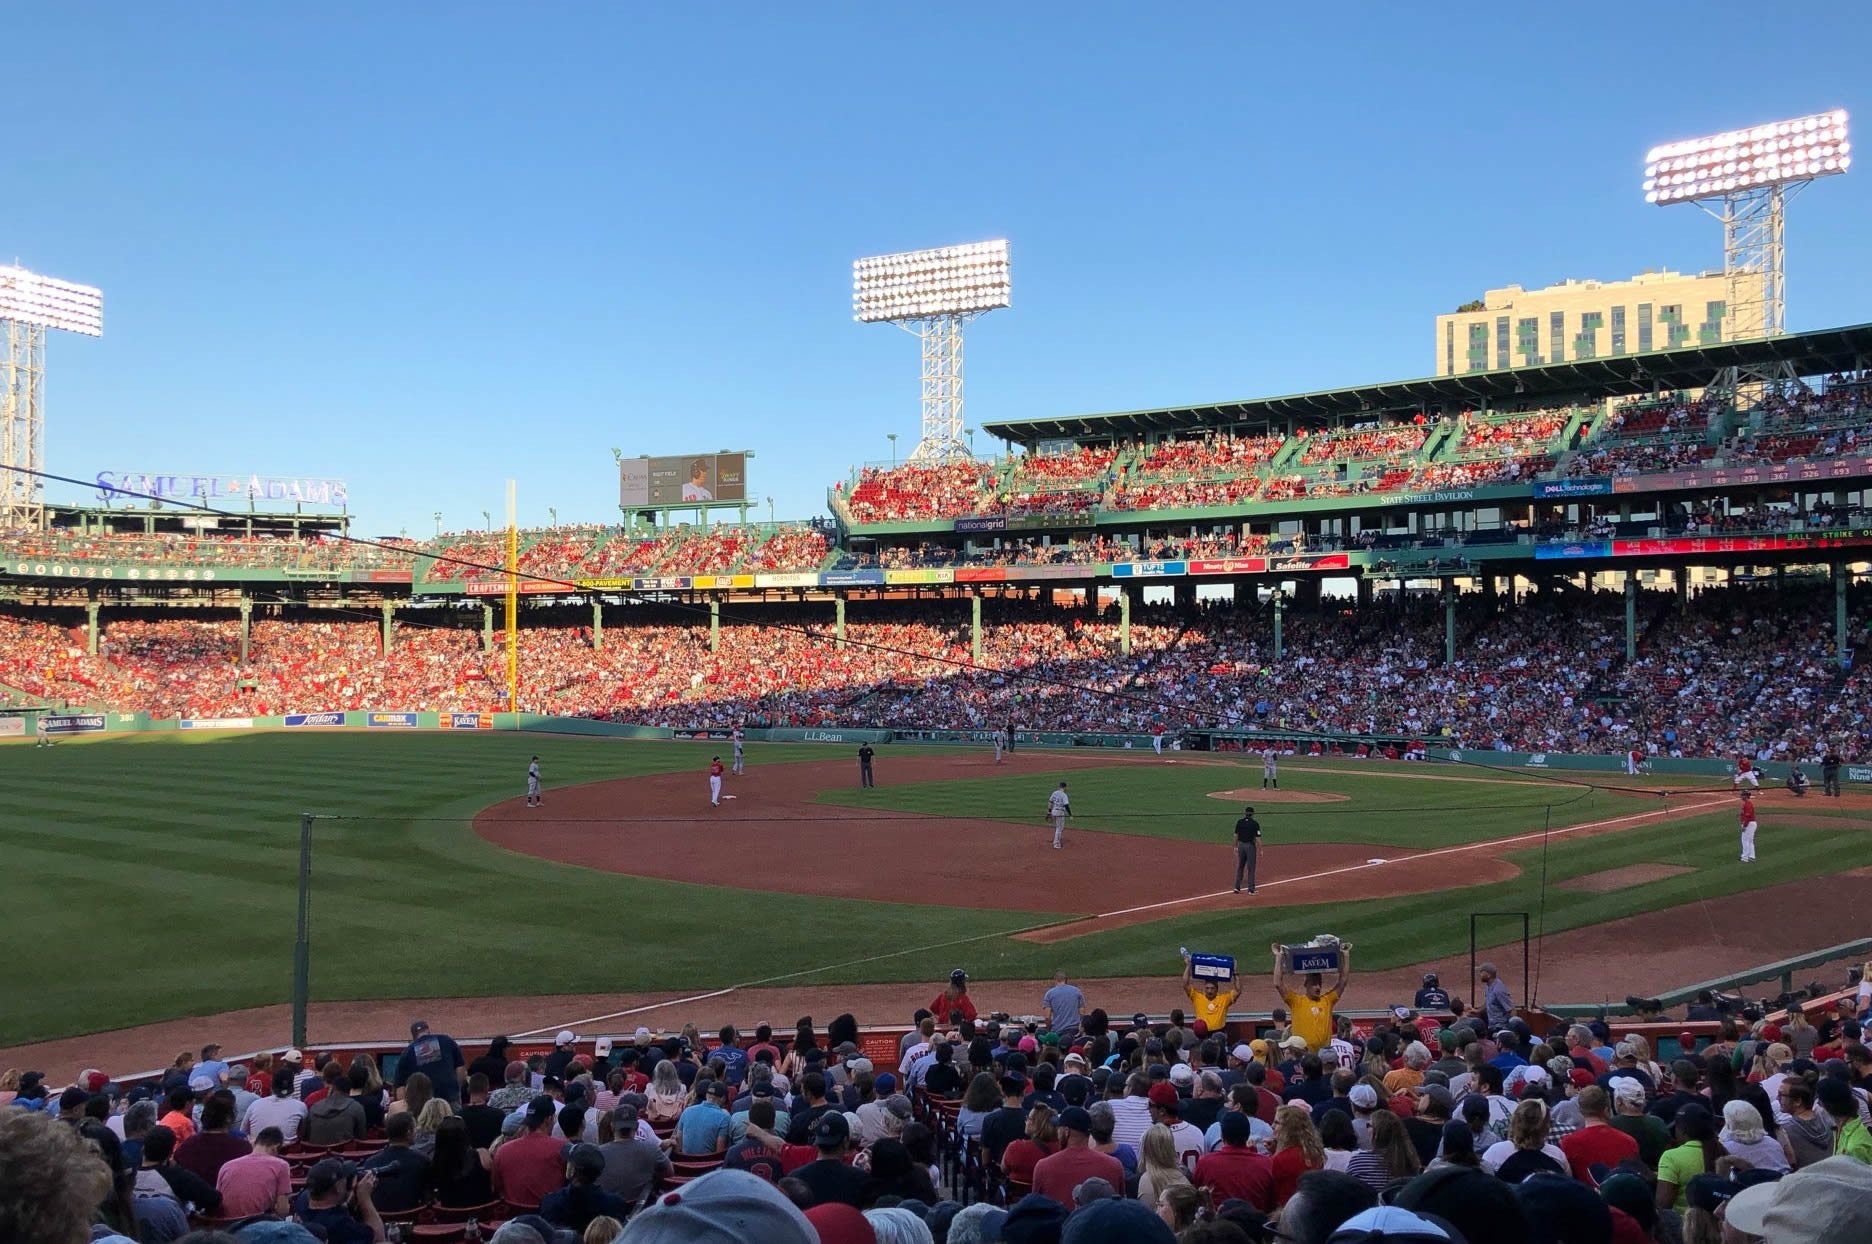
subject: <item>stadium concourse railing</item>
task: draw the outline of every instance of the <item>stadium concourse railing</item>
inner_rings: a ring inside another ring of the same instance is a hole
[[[726,742],[733,734],[727,726],[657,727],[536,713],[338,710],[278,715],[197,719],[154,718],[145,713],[19,708],[0,710],[0,740],[34,738],[41,716],[52,738],[163,732],[208,733],[260,730],[329,730],[340,729],[543,733],[627,739]],[[1454,763],[1529,770],[1624,774],[1623,756],[1445,747],[1421,736],[1321,735],[1278,731],[1198,729],[1165,736],[1164,754],[1193,752],[1246,754],[1273,744],[1296,759],[1327,758],[1370,760],[1376,763]],[[748,727],[744,738],[752,743],[881,744],[893,743],[987,747],[995,732],[987,729],[957,730],[832,727]],[[1143,733],[1015,730],[1015,748],[1152,751],[1154,738]],[[1660,776],[1727,777],[1733,770],[1729,760],[1654,756],[1646,761],[1649,773]],[[1872,785],[1872,765],[1844,765],[1843,782]],[[1757,766],[1767,782],[1784,781],[1791,766],[1770,761]]]

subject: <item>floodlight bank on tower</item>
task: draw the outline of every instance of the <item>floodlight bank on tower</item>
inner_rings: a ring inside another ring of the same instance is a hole
[[[0,266],[0,529],[41,527],[44,515],[42,477],[29,472],[44,470],[44,415],[43,411],[44,333],[47,328],[96,337],[102,334],[101,290],[40,275],[15,266]]]
[[[1784,332],[1784,216],[1786,200],[1817,178],[1845,173],[1852,163],[1846,111],[1837,110],[1656,146],[1647,153],[1643,187],[1647,202],[1662,205],[1693,202],[1724,224],[1727,338],[1770,336]]]
[[[1006,239],[863,258],[853,263],[853,319],[863,323],[892,322],[919,337],[922,344],[922,433],[910,461],[940,461],[971,456],[963,440],[963,325],[982,313],[1011,305],[1009,245]]]

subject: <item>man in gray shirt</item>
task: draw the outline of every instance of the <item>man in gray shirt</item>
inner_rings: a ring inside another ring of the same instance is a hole
[[[1501,980],[1493,963],[1485,962],[1478,967],[1478,977],[1484,988],[1484,1004],[1488,1027],[1491,1032],[1507,1028],[1513,1017],[1513,1006],[1508,988]]]
[[[638,1111],[635,1105],[624,1103],[614,1107],[612,1114],[614,1140],[600,1147],[606,1163],[598,1181],[603,1190],[633,1205],[641,1204],[653,1189],[658,1179],[673,1173],[672,1161],[662,1146],[655,1142],[636,1138],[638,1129]]]
[[[1067,973],[1063,969],[1056,971],[1053,986],[1044,993],[1042,1001],[1049,1013],[1050,1030],[1059,1036],[1061,1047],[1069,1047],[1081,1031],[1081,1017],[1085,1007],[1085,997],[1081,990],[1069,983]]]

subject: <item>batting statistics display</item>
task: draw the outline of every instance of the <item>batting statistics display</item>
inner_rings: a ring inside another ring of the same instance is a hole
[[[678,507],[692,504],[716,502],[740,502],[746,499],[745,452],[620,459],[620,504],[625,507],[658,506]]]

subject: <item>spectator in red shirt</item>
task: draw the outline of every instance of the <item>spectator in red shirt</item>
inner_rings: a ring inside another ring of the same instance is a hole
[[[1028,1113],[1024,1137],[1009,1144],[1004,1151],[1001,1161],[1003,1172],[1011,1182],[1031,1186],[1034,1178],[1034,1170],[1040,1161],[1057,1151],[1058,1135],[1051,1106],[1043,1102],[1036,1102]]]
[[[565,1164],[560,1155],[564,1143],[552,1135],[556,1104],[550,1096],[533,1098],[525,1113],[522,1134],[504,1142],[494,1152],[492,1173],[494,1191],[505,1200],[516,1205],[536,1207],[550,1194],[565,1185]]]
[[[1591,1166],[1598,1164],[1615,1169],[1623,1160],[1639,1158],[1640,1150],[1637,1140],[1609,1123],[1610,1102],[1605,1090],[1596,1085],[1582,1088],[1575,1102],[1585,1122],[1580,1129],[1562,1138],[1559,1143],[1574,1178],[1591,1186],[1594,1182],[1589,1172]]]
[[[1105,1179],[1115,1188],[1125,1187],[1124,1167],[1117,1158],[1091,1148],[1091,1121],[1089,1113],[1082,1107],[1069,1107],[1057,1117],[1056,1126],[1061,1145],[1060,1150],[1042,1159],[1034,1168],[1033,1191],[1071,1209],[1073,1205],[1073,1189],[1086,1179],[1096,1177]]]
[[[1217,1204],[1229,1199],[1242,1199],[1265,1213],[1274,1210],[1276,1197],[1272,1160],[1249,1147],[1250,1130],[1248,1116],[1232,1110],[1220,1118],[1221,1142],[1217,1148],[1199,1158],[1195,1167],[1194,1182],[1198,1187],[1208,1189]]]
[[[958,968],[951,973],[949,986],[931,1002],[929,1009],[939,1023],[974,1022],[977,1018],[977,1010],[967,993],[968,974],[962,969]]]

